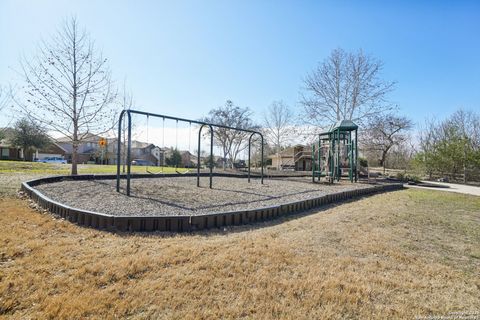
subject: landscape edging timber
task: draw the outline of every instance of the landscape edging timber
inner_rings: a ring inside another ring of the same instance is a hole
[[[22,183],[21,190],[42,208],[73,223],[102,230],[117,231],[148,231],[189,232],[194,231],[255,223],[302,212],[327,205],[365,196],[377,193],[399,190],[403,188],[403,183],[394,183],[375,185],[365,188],[332,193],[319,197],[267,207],[236,211],[200,215],[122,216],[100,213],[71,207],[53,200],[49,198],[34,188],[38,184],[57,182],[65,179],[74,180],[113,179],[117,175],[79,175],[77,176],[56,176],[32,180]],[[185,174],[169,175],[164,176],[185,176]],[[213,174],[217,176],[224,176],[227,174]],[[139,178],[144,175],[134,175]]]

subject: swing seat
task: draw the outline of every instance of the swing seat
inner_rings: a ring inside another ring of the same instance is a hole
[[[158,172],[154,172],[150,171],[147,167],[146,171],[147,173],[155,175],[158,174],[163,174],[163,169]]]

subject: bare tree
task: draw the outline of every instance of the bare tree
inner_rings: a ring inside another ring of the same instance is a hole
[[[7,109],[9,106],[11,95],[11,89],[7,89],[6,87],[0,86],[0,117],[4,120],[8,118]],[[5,134],[5,130],[8,126],[10,121],[7,120],[7,123],[4,124],[5,128],[0,127],[0,140],[4,138]]]
[[[459,180],[459,175],[463,176],[461,182],[474,181],[478,181],[480,174],[480,115],[471,111],[460,109],[443,121],[427,120],[420,133],[420,152],[416,162],[421,165],[431,180],[434,175],[440,175],[441,178],[445,178]]]
[[[387,156],[385,162],[388,164],[389,168],[398,169],[403,169],[405,174],[416,154],[416,146],[414,142],[411,134],[406,133],[406,139],[401,143],[397,145],[392,147]],[[379,156],[375,159],[378,160]]]
[[[279,153],[282,147],[290,141],[292,140],[292,134],[294,131],[294,127],[292,122],[293,118],[293,113],[289,107],[282,101],[274,101],[268,108],[264,116],[264,125],[263,129],[266,134],[266,138],[270,145],[274,147],[275,152]]]
[[[458,109],[446,122],[446,126],[454,127],[458,133],[457,134],[460,138],[462,159],[461,159],[463,175],[463,183],[467,183],[467,170],[471,161],[468,159],[474,158],[474,154],[480,150],[480,117],[476,114],[474,112],[462,109]]]
[[[383,65],[381,61],[365,54],[360,50],[354,53],[347,52],[339,48],[332,51],[329,57],[304,79],[304,92],[301,102],[304,108],[304,113],[310,124],[323,125],[345,119],[363,124],[376,114],[391,109],[385,96],[394,89],[395,83],[382,80],[380,76]]]
[[[235,106],[231,100],[227,100],[225,106],[214,109],[210,111],[208,116],[204,120],[205,122],[243,129],[257,129],[251,118],[253,112],[248,108],[242,108],[238,106]],[[223,169],[226,168],[227,155],[230,158],[232,167],[237,158],[238,154],[246,148],[247,146],[246,142],[250,134],[241,131],[223,128],[214,128],[214,139],[216,144],[222,149],[223,157]]]
[[[121,106],[123,110],[129,110],[133,108],[134,107],[134,103],[133,96],[131,92],[127,92],[126,85],[126,81],[125,82],[124,80],[123,91],[121,95]],[[127,152],[125,147],[127,143],[127,121],[125,120],[122,124],[122,128],[121,132],[122,136],[117,138],[122,139],[122,144],[123,144],[121,157],[123,165],[122,168],[122,172],[125,173],[126,167],[126,162]],[[134,123],[132,123],[131,126],[131,130],[133,131],[135,127]]]
[[[383,169],[384,174],[385,172],[387,155],[392,148],[396,146],[399,146],[407,140],[408,136],[406,133],[414,126],[411,120],[405,117],[391,114],[379,114],[372,118],[367,130],[364,133],[367,137],[363,140],[365,145],[366,150],[380,153],[380,157],[379,161]]]
[[[6,109],[7,106],[9,101],[10,96],[8,90],[2,86],[0,86],[0,114],[3,115],[4,109]]]
[[[21,62],[22,72],[26,84],[23,88],[26,98],[22,101],[17,101],[17,105],[24,114],[50,130],[60,133],[71,140],[72,146],[72,164],[71,175],[77,174],[78,151],[79,144],[87,138],[90,133],[103,134],[109,131],[115,122],[117,112],[114,102],[116,96],[106,59],[95,49],[94,44],[87,32],[81,29],[76,19],[72,18],[65,21],[62,27],[48,42],[44,41],[39,45],[37,55],[31,60],[23,58]]]

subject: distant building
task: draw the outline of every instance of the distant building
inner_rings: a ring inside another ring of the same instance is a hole
[[[4,135],[4,139],[0,140],[0,159],[2,160],[33,161],[37,159],[41,159],[47,157],[65,157],[66,150],[64,149],[52,139],[50,143],[46,146],[44,148],[31,150],[26,151],[21,148],[14,146],[10,143],[11,137],[13,133],[13,129],[9,128],[4,128],[6,129],[2,129]]]
[[[279,153],[269,156],[272,161],[272,167],[273,167],[279,170],[306,171],[310,171],[312,168],[312,151],[310,146],[296,145],[297,146],[290,147],[284,150]]]
[[[133,140],[131,144],[131,159],[140,159],[148,161],[158,166],[165,166],[165,150],[153,144]],[[124,150],[126,151],[126,147]]]
[[[198,157],[188,151],[180,151],[181,156],[182,160],[182,166],[186,168],[195,168],[197,167],[197,163]]]
[[[214,156],[215,161],[214,162],[214,166],[220,168],[224,168],[222,167],[228,168],[232,168],[232,161],[228,158],[220,157],[218,156]]]
[[[0,141],[0,159],[5,160],[24,160],[24,158],[29,161],[37,159],[42,159],[46,157],[63,157],[71,164],[73,149],[71,137],[64,137],[53,139],[51,144],[44,148],[31,152],[25,156],[23,149],[10,145],[8,137],[12,134],[12,129],[4,129],[6,137]],[[85,164],[89,163],[96,164],[117,164],[117,156],[118,142],[117,138],[106,138],[99,135],[88,133],[82,139],[78,146],[78,163]],[[166,159],[171,156],[173,149],[169,148],[162,148],[151,143],[132,140],[130,160],[138,159],[145,160],[157,166],[166,166]],[[192,168],[196,168],[197,164],[197,156],[187,151],[179,151],[181,155],[183,167]],[[127,146],[122,143],[120,156],[122,164],[126,162]],[[201,158],[201,165],[203,165],[207,158]]]
[[[102,154],[100,149],[99,142],[102,137],[98,135],[87,133],[78,146],[77,151],[77,163],[101,163]],[[73,146],[71,137],[64,137],[56,139],[57,144],[61,146],[65,151],[66,149],[65,157],[69,163],[72,161]],[[108,160],[105,161],[108,163]]]

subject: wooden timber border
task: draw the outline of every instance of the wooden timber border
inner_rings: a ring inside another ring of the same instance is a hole
[[[115,179],[116,175],[79,175],[77,176],[56,176],[27,181],[22,183],[21,190],[42,208],[73,223],[92,228],[111,231],[146,231],[189,232],[200,230],[250,224],[257,222],[265,221],[298,213],[323,206],[369,195],[403,189],[403,183],[388,183],[368,186],[364,188],[333,193],[314,198],[272,206],[253,209],[201,215],[172,215],[150,216],[124,216],[107,214],[74,208],[50,199],[33,187],[41,184],[59,182],[65,180],[100,180]],[[194,174],[169,174],[156,176],[137,174],[131,178],[141,178],[187,176],[197,176]],[[215,173],[214,176],[245,178],[246,177],[230,174]]]

